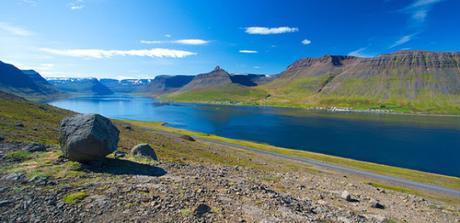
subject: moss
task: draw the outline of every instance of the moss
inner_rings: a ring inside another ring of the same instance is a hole
[[[75,204],[79,202],[88,196],[90,196],[85,192],[75,192],[67,195],[63,198],[64,203],[69,204]]]

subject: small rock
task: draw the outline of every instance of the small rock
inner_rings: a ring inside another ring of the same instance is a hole
[[[42,152],[46,151],[47,148],[48,147],[42,144],[37,144],[33,143],[35,144],[30,144],[23,148],[23,150],[25,150],[29,152]]]
[[[32,183],[39,185],[46,185],[48,182],[48,177],[46,176],[35,176],[33,177],[27,182]]]
[[[200,204],[196,209],[195,207],[194,214],[197,217],[201,217],[205,214],[211,211],[211,209],[208,205],[204,204]]]
[[[18,173],[12,173],[7,175],[3,177],[2,176],[2,180],[10,181],[21,182],[25,182],[27,180],[25,174],[17,172]]]
[[[5,138],[4,137],[0,135],[0,142],[5,140]]]
[[[1,207],[10,203],[12,202],[9,200],[0,200],[0,207]]]
[[[179,138],[183,139],[187,141],[196,141],[194,138],[188,135],[181,135]]]
[[[124,125],[123,128],[127,130],[132,130],[132,127],[129,125]]]
[[[22,127],[20,128],[25,127],[23,123],[19,122],[17,124],[16,122],[16,127]]]
[[[370,204],[371,202],[371,206],[372,208],[383,209],[386,207],[378,201],[379,200],[371,199]]]
[[[119,151],[115,151],[114,156],[116,158],[121,158],[126,156],[126,153],[124,152]]]
[[[341,198],[349,202],[353,201],[353,200],[349,192],[347,191],[343,191],[341,195]]]
[[[140,156],[149,157],[153,159],[154,160],[158,160],[158,158],[155,152],[152,147],[148,144],[139,144],[137,145],[131,149],[131,155],[136,156]]]

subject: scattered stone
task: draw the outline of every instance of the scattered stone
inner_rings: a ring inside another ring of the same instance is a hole
[[[22,149],[29,152],[42,152],[46,151],[47,147],[46,145],[40,144],[34,144],[36,143],[27,145]]]
[[[23,123],[19,122],[17,124],[16,122],[16,127],[22,127],[20,128],[25,127]]]
[[[208,205],[204,204],[199,204],[201,205],[197,205],[199,206],[195,208],[194,212],[194,216],[198,217],[202,217],[205,214],[211,211],[211,209]]]
[[[114,157],[117,158],[121,158],[126,156],[126,153],[124,152],[119,151],[115,151],[114,153]]]
[[[0,207],[1,207],[10,203],[12,202],[9,200],[0,200]]]
[[[138,144],[131,149],[131,155],[136,156],[150,157],[151,158],[154,160],[158,160],[158,158],[155,152],[152,147],[148,144]]]
[[[187,141],[196,141],[194,138],[188,135],[181,135],[179,138],[183,139]]]
[[[343,191],[341,195],[341,198],[349,202],[350,202],[354,201],[351,196],[349,192],[347,191]]]
[[[35,176],[33,177],[27,182],[32,183],[39,185],[46,185],[48,182],[48,178],[50,177],[44,176]]]
[[[8,181],[21,182],[25,182],[27,180],[25,174],[18,172],[14,173],[12,173],[4,176],[3,178],[2,176],[2,180]]]
[[[385,206],[378,201],[379,200],[371,199],[370,204],[371,202],[371,207],[374,208],[381,209],[385,209]]]
[[[123,126],[124,129],[128,130],[132,130],[132,127],[131,126],[126,124],[126,125]]]
[[[4,137],[0,135],[0,142],[4,141],[6,139]]]
[[[60,136],[59,140],[64,156],[71,160],[83,162],[86,161],[98,160],[102,159],[107,155],[115,151],[119,140],[119,131],[108,118],[97,114],[81,114],[66,118],[61,122],[60,131]]]

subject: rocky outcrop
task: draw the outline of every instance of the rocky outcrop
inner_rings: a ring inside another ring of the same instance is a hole
[[[158,158],[155,152],[152,147],[148,144],[139,144],[137,145],[131,149],[131,155],[134,156],[139,156],[146,157],[150,158],[154,160],[158,160]]]
[[[83,162],[103,159],[107,155],[115,151],[119,140],[119,131],[112,123],[109,119],[97,114],[81,114],[66,118],[61,122],[60,131],[60,136],[59,140],[64,156],[71,160]]]

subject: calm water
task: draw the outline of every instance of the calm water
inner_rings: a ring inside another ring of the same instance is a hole
[[[53,101],[51,105],[83,113],[98,113],[112,118],[121,119],[167,122],[169,126],[218,135],[225,137],[255,141],[294,149],[305,150],[361,160],[438,173],[460,177],[460,117],[435,117],[400,115],[385,115],[362,113],[337,113],[278,108],[184,104],[163,104],[149,98],[124,96],[109,96],[107,97],[84,97]]]

